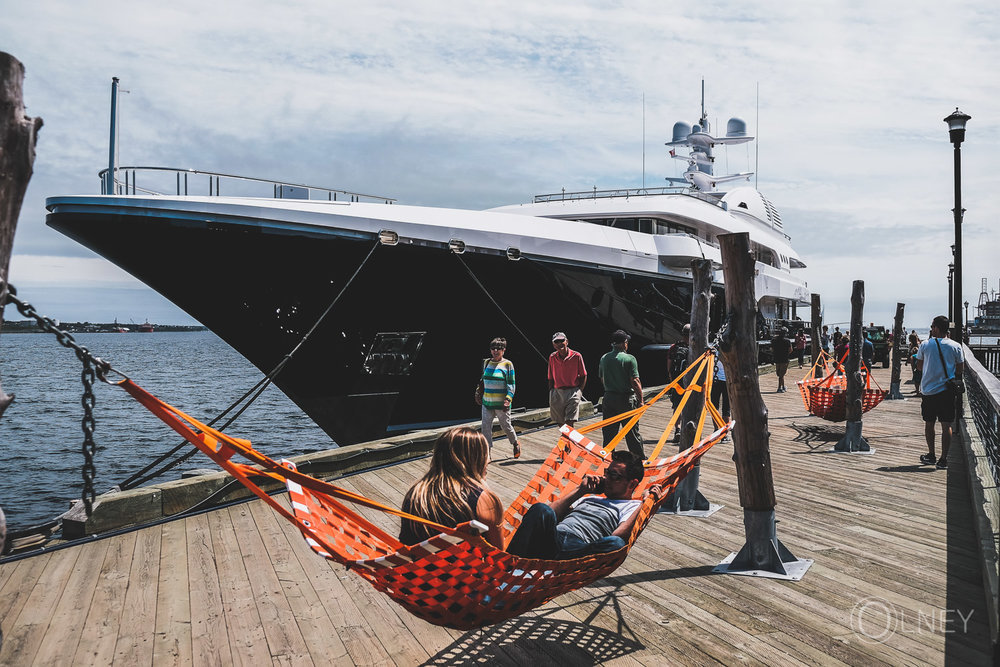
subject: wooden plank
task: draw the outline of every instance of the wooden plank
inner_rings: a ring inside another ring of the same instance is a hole
[[[250,509],[272,563],[286,600],[314,664],[338,664],[348,657],[347,650],[323,606],[305,571],[300,565],[291,545],[302,541],[298,532],[288,536],[281,524],[287,523],[270,508],[262,503],[252,503]],[[316,559],[323,560],[315,555]]]
[[[234,662],[253,665],[270,661],[270,655],[258,612],[256,607],[250,582],[250,576],[243,561],[239,545],[240,537],[235,531],[232,514],[246,511],[245,505],[239,505],[226,509],[207,514],[213,542],[213,549],[228,634],[228,639]]]
[[[137,531],[108,538],[108,549],[100,566],[100,576],[77,648],[74,663],[81,664],[107,665],[113,663],[118,635],[127,619],[123,619],[121,602],[125,597],[129,584],[128,577],[137,540]]]
[[[192,658],[191,606],[188,563],[187,534],[184,521],[174,521],[162,524],[159,560],[159,577],[157,586],[156,611],[152,663],[159,666],[191,664]]]
[[[60,641],[45,641],[33,660],[39,664],[68,664],[72,663],[96,589],[100,581],[100,569],[97,565],[104,561],[110,545],[110,540],[102,540],[81,546],[79,556],[50,622],[50,629],[56,629],[61,637]]]
[[[235,663],[230,646],[228,625],[222,598],[220,578],[217,568],[208,514],[185,518],[187,558],[187,568],[189,575],[189,585],[192,663],[209,665],[227,665]]]
[[[128,578],[128,588],[122,605],[123,623],[119,633],[115,651],[114,664],[129,667],[140,664],[151,664],[154,650],[155,628],[160,557],[161,533],[160,525],[138,531]]]
[[[61,558],[49,559],[30,589],[19,610],[12,627],[4,633],[4,645],[11,655],[30,663],[39,650],[43,642],[53,614],[72,574],[79,556],[79,552]]]
[[[240,551],[250,577],[249,581],[254,601],[266,639],[271,660],[276,663],[302,665],[314,663],[304,638],[296,623],[295,618],[276,571],[274,557],[266,550],[260,531],[253,515],[252,506],[248,504],[229,511],[235,531],[239,538]]]

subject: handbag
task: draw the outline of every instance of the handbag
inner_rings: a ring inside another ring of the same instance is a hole
[[[954,377],[948,377],[945,382],[946,389],[956,396],[959,396],[965,393],[965,386],[962,379]],[[943,369],[947,372],[947,369],[941,349],[940,339],[935,338]]]

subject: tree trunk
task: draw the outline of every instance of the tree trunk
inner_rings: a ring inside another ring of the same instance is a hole
[[[903,323],[903,319],[905,304],[897,302],[893,333],[892,360],[892,369],[890,391],[887,397],[888,400],[899,400],[904,399],[901,393],[901,368],[903,355],[908,353],[908,343],[904,340]]]
[[[756,321],[757,305],[753,287],[755,262],[750,250],[748,233],[720,235],[719,239],[722,251],[728,328],[720,343],[720,351],[727,374],[727,385],[733,419],[736,423],[733,435],[740,501],[745,510],[760,512],[771,512],[776,504],[769,450],[768,412],[760,393],[757,364]]]
[[[16,226],[25,191],[31,176],[38,130],[43,125],[40,118],[31,119],[26,116],[23,101],[24,67],[15,57],[0,51],[0,330],[3,323],[3,304],[6,300],[10,258]],[[0,417],[15,397],[5,393],[0,383]]]
[[[846,367],[847,382],[846,403],[846,435],[835,445],[835,451],[846,452],[870,452],[869,444],[862,435],[862,406],[864,381],[859,368],[862,354],[862,335],[864,300],[864,282],[856,279],[853,283],[851,302],[852,312],[850,330],[849,352]]]

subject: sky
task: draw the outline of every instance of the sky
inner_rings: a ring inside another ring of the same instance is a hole
[[[193,168],[379,194],[409,204],[480,209],[531,200],[535,193],[663,185],[687,166],[666,156],[674,121],[696,122],[704,79],[708,116],[721,134],[729,117],[742,117],[758,143],[717,150],[717,171],[756,171],[756,187],[777,206],[792,243],[809,268],[800,270],[812,291],[821,294],[827,324],[850,322],[852,281],[865,281],[865,320],[890,325],[898,302],[906,303],[906,326],[920,329],[948,308],[947,278],[954,233],[953,150],[943,118],[957,107],[972,117],[962,149],[964,294],[974,316],[983,277],[994,292],[1000,285],[1000,186],[1000,8],[994,0],[844,2],[539,2],[212,2],[0,2],[0,48],[24,63],[26,113],[43,118],[32,179],[19,218],[10,280],[39,311],[63,321],[194,323],[190,317],[125,273],[44,224],[46,196],[99,193],[98,171],[107,166],[111,77],[120,77],[119,164]]]

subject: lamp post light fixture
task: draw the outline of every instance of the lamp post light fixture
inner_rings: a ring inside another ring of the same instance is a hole
[[[965,315],[962,328],[964,332],[968,326],[969,319],[968,316],[969,301],[967,299],[964,303],[965,311]]]
[[[944,119],[949,128],[949,137],[954,147],[954,190],[955,206],[953,210],[955,230],[953,293],[952,305],[954,309],[951,313],[953,329],[952,338],[957,342],[962,343],[961,307],[962,299],[962,261],[961,226],[964,213],[961,202],[961,156],[960,147],[965,138],[965,127],[967,122],[972,117],[960,111],[957,107],[955,111]]]

